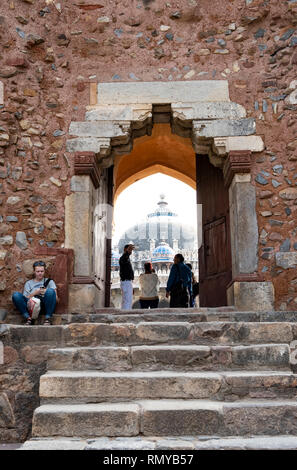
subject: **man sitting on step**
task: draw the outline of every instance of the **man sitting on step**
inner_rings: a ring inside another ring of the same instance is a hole
[[[23,294],[19,292],[14,292],[12,296],[12,300],[15,306],[23,316],[26,325],[30,325],[35,322],[29,312],[28,305],[28,301],[37,295],[41,300],[41,307],[45,314],[45,318],[44,325],[50,325],[52,320],[52,316],[54,312],[57,300],[57,288],[55,282],[51,279],[46,279],[45,274],[46,264],[42,261],[36,261],[33,265],[33,279],[29,280],[25,283]]]

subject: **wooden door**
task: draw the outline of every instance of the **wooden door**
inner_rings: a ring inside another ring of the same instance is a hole
[[[111,225],[107,228],[106,247],[106,262],[105,285],[105,307],[110,307],[111,289],[111,270],[112,248],[112,242],[111,235],[109,238],[109,233],[111,233],[112,216],[111,207],[113,207],[113,173],[114,167],[112,166],[107,169],[107,203],[110,209],[107,212],[107,224]]]
[[[199,298],[201,307],[214,307],[227,305],[227,286],[232,278],[232,268],[230,234],[229,209],[229,202],[228,189],[224,187],[223,175],[222,171],[211,164],[207,155],[197,155],[196,159],[197,181],[197,203],[202,205],[202,245],[199,251],[199,275],[200,289]]]

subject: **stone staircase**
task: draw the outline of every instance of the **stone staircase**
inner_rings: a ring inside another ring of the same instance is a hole
[[[290,357],[290,345],[297,337],[297,312],[236,312],[228,307],[185,312],[171,309],[127,312],[103,310],[88,316],[75,315],[59,320],[68,325],[65,331],[65,346],[49,350],[48,371],[40,378],[40,407],[34,411],[32,437],[21,449],[270,449],[297,449],[297,376]]]

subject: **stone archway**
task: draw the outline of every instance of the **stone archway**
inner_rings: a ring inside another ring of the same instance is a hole
[[[212,165],[222,170],[225,184],[229,191],[232,267],[232,281],[228,288],[228,304],[243,310],[256,310],[273,309],[273,283],[262,281],[258,274],[258,231],[255,207],[255,189],[251,182],[251,153],[264,150],[262,138],[256,135],[255,119],[246,117],[246,111],[242,106],[230,101],[227,80],[214,81],[113,83],[91,84],[91,98],[84,122],[71,122],[69,132],[70,138],[67,142],[67,150],[74,154],[74,175],[72,179],[72,194],[66,198],[66,248],[72,248],[75,254],[74,283],[70,287],[70,306],[87,311],[92,309],[94,305],[103,306],[104,293],[108,287],[107,270],[103,261],[106,257],[106,245],[107,231],[110,223],[108,211],[96,213],[96,203],[112,205],[111,190],[111,170],[116,156],[130,154],[135,138],[151,134],[154,123],[170,123],[173,134],[190,139],[196,155],[207,155]],[[93,220],[97,218],[101,221],[99,246],[93,246]],[[99,258],[101,266],[93,268]],[[80,227],[85,227],[82,236]]]

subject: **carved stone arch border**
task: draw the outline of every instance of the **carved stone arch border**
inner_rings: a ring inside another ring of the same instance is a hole
[[[170,122],[172,131],[182,137],[190,137],[196,154],[208,154],[212,164],[222,169],[225,183],[229,190],[232,263],[232,282],[228,289],[228,303],[240,310],[262,310],[273,309],[274,297],[273,284],[262,280],[258,274],[258,234],[255,187],[251,184],[251,153],[264,150],[264,144],[262,138],[256,135],[255,118],[246,117],[246,111],[243,106],[230,101],[229,95],[228,82],[223,80],[164,82],[108,83],[91,84],[90,105],[86,109],[85,122],[71,122],[67,144],[67,151],[74,154],[74,175],[72,181],[73,193],[66,202],[66,248],[73,248],[76,258],[82,262],[75,262],[74,281],[86,290],[91,288],[93,278],[99,289],[104,290],[104,279],[96,279],[92,265],[93,248],[88,231],[91,223],[92,201],[107,168],[112,167],[115,155],[127,154],[132,150],[134,138],[144,135],[150,135],[153,125],[161,115]],[[83,199],[85,214],[80,217],[87,225],[84,249],[76,242],[81,238],[72,231],[81,231],[81,224],[67,224],[67,220],[73,220],[80,212]],[[96,303],[96,296],[93,292],[81,306],[83,311],[90,311]],[[77,304],[76,294],[73,294],[73,306]],[[98,307],[104,306],[100,300]]]

